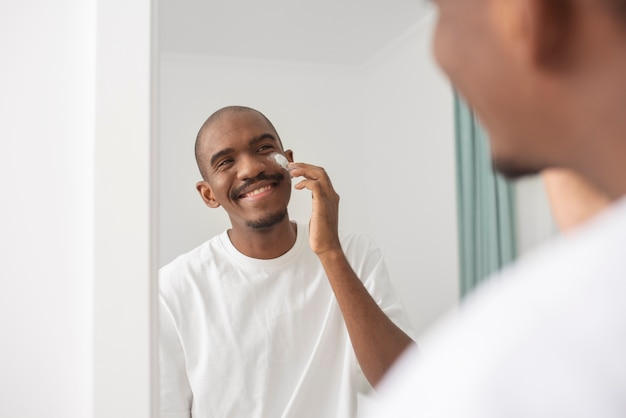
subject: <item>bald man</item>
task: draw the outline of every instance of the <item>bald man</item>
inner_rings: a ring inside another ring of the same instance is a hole
[[[240,106],[230,106],[213,113],[202,126],[196,140],[196,158],[202,178],[195,187],[208,208],[224,208],[231,222],[231,228],[162,268],[160,276],[161,326],[160,364],[161,374],[161,413],[163,417],[356,417],[357,390],[368,387],[362,376],[375,386],[401,352],[412,342],[405,332],[408,328],[400,303],[390,286],[381,252],[372,241],[362,235],[338,233],[338,197],[324,169],[309,164],[293,162],[293,152],[285,149],[273,124],[258,110]],[[308,225],[299,225],[289,219],[288,210],[293,177],[303,177],[294,187],[298,190],[310,190],[312,195],[312,215]]]
[[[555,177],[547,179],[561,184],[555,188],[557,194],[588,181],[601,200],[579,211],[563,197],[551,196],[564,205],[555,208],[558,217],[564,215],[562,228],[589,219],[487,282],[463,302],[459,310],[441,322],[421,342],[421,356],[409,349],[381,386],[382,400],[372,416],[399,417],[488,418],[517,417],[626,418],[626,197],[626,0],[436,0],[439,12],[434,41],[435,57],[452,82],[476,112],[489,133],[493,164],[502,173],[513,178],[550,169],[568,169],[579,177]]]

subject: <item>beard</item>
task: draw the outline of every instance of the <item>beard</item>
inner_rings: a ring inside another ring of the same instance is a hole
[[[254,229],[260,230],[269,228],[280,223],[286,218],[288,213],[286,207],[283,211],[273,214],[271,214],[253,221],[247,221],[247,226]]]
[[[543,168],[529,164],[523,164],[518,161],[514,161],[511,159],[499,158],[496,156],[492,155],[492,163],[494,170],[510,180],[515,180],[527,176],[535,175],[541,172]]]

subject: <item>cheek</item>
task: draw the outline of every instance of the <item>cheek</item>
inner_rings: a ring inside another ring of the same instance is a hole
[[[211,186],[215,199],[219,201],[222,205],[226,199],[224,198],[227,197],[229,193],[229,188],[227,185],[226,177],[221,174],[218,174],[213,177],[211,181]]]

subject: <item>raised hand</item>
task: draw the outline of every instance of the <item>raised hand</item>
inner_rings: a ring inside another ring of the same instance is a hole
[[[334,189],[329,177],[324,169],[321,167],[303,163],[289,163],[288,169],[293,177],[301,176],[305,179],[296,184],[295,188],[299,190],[306,189],[312,191],[312,200],[313,204],[311,218],[309,227],[310,231],[310,245],[312,249],[318,256],[327,255],[338,251],[342,251],[338,236],[339,196]]]
[[[369,293],[350,265],[341,247],[338,235],[339,196],[335,191],[327,174],[323,168],[303,163],[289,163],[287,168],[293,177],[303,176],[305,178],[294,186],[297,190],[308,189],[312,192],[313,203],[310,224],[310,246],[320,259],[343,316],[356,356],[365,375],[371,384],[375,386],[400,354],[413,341],[389,319]]]

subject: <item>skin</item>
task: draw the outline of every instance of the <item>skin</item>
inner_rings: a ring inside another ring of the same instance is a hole
[[[329,177],[323,168],[303,163],[294,163],[292,150],[284,151],[277,133],[261,115],[254,111],[227,112],[200,132],[201,170],[206,178],[196,186],[206,205],[212,208],[223,207],[230,217],[232,228],[228,231],[232,244],[246,256],[263,259],[275,258],[287,252],[295,243],[296,229],[287,216],[269,226],[261,228],[253,226],[257,220],[271,218],[280,213],[286,214],[291,191],[291,183],[288,173],[266,157],[274,151],[285,155],[290,162],[287,167],[292,176],[305,178],[294,186],[298,190],[309,190],[312,195],[312,212],[309,227],[311,248],[320,260],[340,308],[358,361],[367,379],[374,386],[380,381],[384,374],[412,340],[389,319],[374,301],[352,269],[341,247],[338,234],[339,196],[334,189]],[[270,188],[251,197],[245,194],[261,187]],[[277,180],[280,175],[285,175],[284,180]],[[266,175],[269,179],[258,180]]]
[[[586,222],[594,217],[610,205],[610,200],[608,196],[595,188],[586,180],[576,173],[569,170],[561,169],[549,169],[542,172],[542,176],[546,189],[554,218],[560,230],[564,232],[567,232]]]
[[[438,0],[439,16],[434,39],[435,57],[454,85],[474,109],[489,133],[494,164],[499,171],[511,177],[537,173],[548,168],[562,168],[576,172],[612,202],[626,194],[626,165],[623,157],[626,153],[626,119],[623,114],[626,104],[626,22],[615,14],[603,0]]]
[[[292,150],[283,151],[278,134],[257,112],[232,112],[225,115],[202,131],[200,149],[202,157],[201,164],[205,179],[197,183],[196,187],[206,205],[212,208],[223,207],[228,214],[232,227],[228,232],[233,245],[241,252],[250,257],[262,259],[276,258],[288,251],[295,244],[296,234],[295,226],[290,223],[287,214],[287,207],[291,193],[291,181],[286,172],[267,158],[272,152],[280,152],[292,162],[293,158]],[[279,216],[282,212],[285,216],[271,227],[263,228],[256,228],[249,225],[260,220]],[[262,187],[271,188],[255,196],[242,196]],[[260,174],[266,175],[267,179],[259,179]]]

